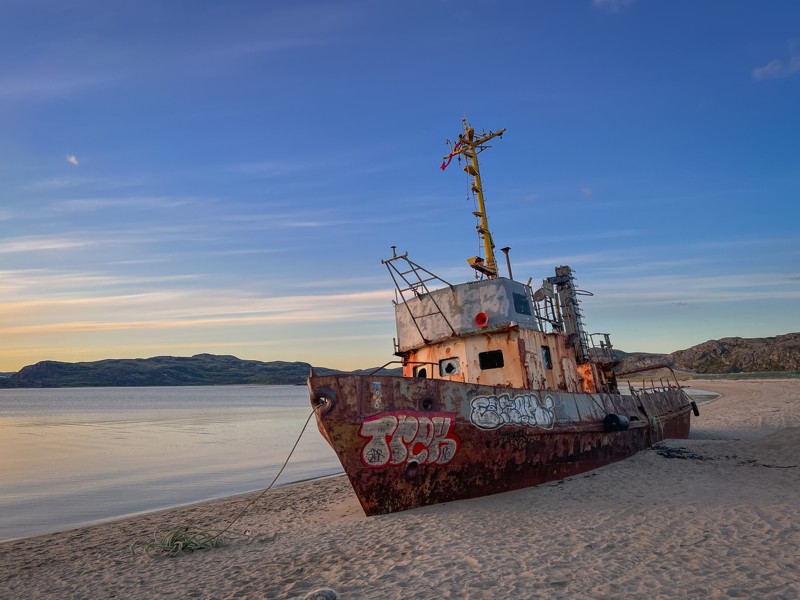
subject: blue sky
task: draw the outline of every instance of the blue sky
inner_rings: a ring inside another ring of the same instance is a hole
[[[438,167],[465,114],[476,129],[508,130],[481,159],[490,223],[498,247],[510,245],[515,278],[538,282],[560,264],[571,264],[581,287],[594,293],[583,305],[589,331],[610,332],[617,348],[665,353],[723,336],[762,337],[800,330],[800,4],[794,1],[452,1],[226,2],[2,0],[0,15],[0,370],[10,371],[43,359],[71,361],[211,352],[261,360],[302,360],[321,366],[356,369],[392,360],[393,317],[391,280],[380,262],[394,245],[443,278],[457,282],[473,277],[464,259],[479,252],[465,174],[454,163],[444,174]]]

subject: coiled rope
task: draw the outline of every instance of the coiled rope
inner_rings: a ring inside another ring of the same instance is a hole
[[[254,498],[242,508],[223,530],[193,530],[187,527],[166,527],[161,525],[155,529],[152,541],[137,540],[131,544],[130,549],[134,556],[138,551],[151,557],[160,556],[168,556],[173,557],[183,552],[189,553],[198,550],[208,550],[222,544],[224,540],[224,535],[241,539],[252,539],[249,531],[245,532],[230,531],[231,527],[258,501],[272,488],[285,469],[306,429],[312,417],[325,403],[321,403],[313,409],[307,418],[299,434],[280,469],[271,482],[259,495]]]

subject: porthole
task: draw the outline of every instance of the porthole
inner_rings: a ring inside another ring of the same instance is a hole
[[[446,377],[458,374],[461,372],[460,365],[460,361],[458,357],[445,359],[439,361],[439,376]]]

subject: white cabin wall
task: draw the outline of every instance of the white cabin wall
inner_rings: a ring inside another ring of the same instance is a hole
[[[502,278],[467,283],[435,290],[410,298],[405,302],[398,303],[395,307],[398,349],[402,352],[421,350],[423,346],[436,344],[453,336],[468,336],[495,329],[516,326],[534,330],[538,329],[538,323],[533,313],[532,295],[529,286],[519,282]],[[480,313],[487,321],[478,325],[476,319]]]

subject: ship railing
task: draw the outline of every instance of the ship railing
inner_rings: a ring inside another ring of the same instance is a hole
[[[667,369],[670,373],[675,384],[674,387],[670,381],[664,382],[662,378],[659,378],[659,385],[656,385],[655,380],[651,377],[650,386],[646,386],[645,380],[643,379],[641,388],[637,389],[628,381],[629,388],[632,395],[637,395],[641,393],[646,393],[671,390],[677,389],[686,403],[685,407],[691,407],[693,413],[696,417],[700,415],[697,403],[684,390],[684,386],[681,385],[671,365],[661,364],[647,366],[616,374],[617,378],[637,373],[642,373],[653,370],[660,369]]]
[[[391,365],[398,365],[402,366],[409,365],[428,365],[433,367],[439,364],[435,362],[413,361],[392,360],[377,368],[370,372],[367,376],[371,376],[376,374],[383,370],[387,369]],[[431,369],[431,373],[429,374],[426,373],[424,377],[427,378],[433,378],[433,369]]]
[[[640,387],[636,387],[636,382],[626,381],[631,394],[636,395],[642,393],[647,393],[662,392],[674,389],[677,389],[681,386],[676,386],[667,381],[666,383],[662,378],[658,381],[652,379],[648,381],[644,379],[642,379]]]
[[[615,374],[618,380],[629,375],[640,373],[644,373],[661,369],[665,369],[669,371],[672,377],[673,382],[668,379],[665,381],[663,377],[659,377],[657,383],[655,377],[651,377],[649,383],[643,376],[641,387],[635,387],[630,380],[626,381],[632,394],[656,392],[683,388],[678,380],[676,375],[672,367],[666,364],[655,364]]]
[[[618,360],[617,356],[610,341],[610,337],[608,333],[593,333],[588,336],[590,344],[589,353],[589,357],[592,361],[599,362],[613,362]],[[594,340],[599,337],[599,341]]]

